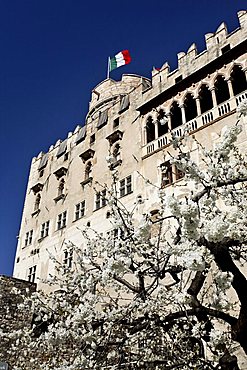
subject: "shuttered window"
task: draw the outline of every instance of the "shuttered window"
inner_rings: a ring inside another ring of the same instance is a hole
[[[126,95],[122,97],[120,101],[120,106],[119,113],[123,112],[124,110],[128,109],[129,105],[129,95]]]
[[[43,169],[45,167],[46,167],[48,160],[48,153],[47,153],[43,155],[40,161],[40,163],[38,169],[39,171]]]
[[[75,142],[77,143],[75,144],[78,144],[85,139],[86,135],[86,126],[85,126],[81,128],[80,129],[79,131]]]
[[[59,157],[65,153],[67,149],[67,139],[63,141],[60,145],[57,153],[57,157]]]
[[[107,123],[108,117],[108,110],[103,111],[105,112],[100,112],[99,117],[98,123],[97,126],[98,129],[105,125]]]

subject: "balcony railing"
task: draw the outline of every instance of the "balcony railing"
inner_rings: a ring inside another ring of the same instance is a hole
[[[233,97],[217,106],[199,116],[172,130],[173,135],[177,137],[182,137],[185,131],[190,132],[194,131],[207,124],[221,117],[237,108],[240,103],[247,98],[247,90]],[[143,156],[150,154],[157,150],[158,150],[167,145],[168,145],[171,140],[171,132],[157,138],[143,147]]]

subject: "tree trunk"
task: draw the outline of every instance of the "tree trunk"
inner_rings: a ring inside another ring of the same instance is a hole
[[[232,356],[228,353],[226,353],[220,358],[219,363],[221,367],[222,370],[240,370],[237,363],[237,358],[234,354],[234,356]]]
[[[231,272],[233,275],[232,287],[234,288],[238,296],[241,306],[239,316],[236,323],[231,326],[232,332],[232,339],[238,342],[241,346],[247,355],[247,293],[247,281],[245,277],[235,264],[233,261],[229,251],[230,246],[234,245],[233,241],[227,240],[220,243],[214,243],[204,240],[205,245],[206,245],[214,256],[216,263],[221,271],[226,272]]]

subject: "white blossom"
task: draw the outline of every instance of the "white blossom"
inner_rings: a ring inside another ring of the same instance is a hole
[[[247,99],[245,99],[241,102],[240,103],[237,108],[237,112],[238,112],[240,116],[241,114],[245,116],[247,115]]]
[[[171,191],[154,187],[154,193],[158,200],[149,210],[157,208],[159,217],[155,220],[147,213],[140,219],[136,209],[141,200],[135,199],[132,206],[125,207],[124,200],[120,202],[114,191],[118,180],[117,173],[112,173],[113,183],[108,190],[108,205],[111,215],[109,224],[113,227],[107,235],[101,234],[89,227],[83,228],[81,245],[75,245],[72,240],[65,240],[65,244],[73,250],[75,256],[74,269],[67,271],[51,252],[49,257],[56,266],[56,275],[50,277],[46,282],[54,292],[48,295],[39,291],[20,301],[17,308],[21,311],[26,310],[35,314],[31,325],[7,333],[1,327],[0,334],[2,344],[6,338],[11,342],[8,351],[10,357],[14,354],[16,363],[13,370],[21,370],[25,368],[52,370],[69,370],[108,369],[121,368],[129,358],[136,366],[151,367],[160,360],[166,359],[166,367],[177,368],[182,362],[183,370],[211,367],[216,367],[222,352],[219,348],[224,345],[227,349],[232,347],[231,329],[225,317],[238,321],[241,298],[236,281],[243,271],[239,266],[246,261],[247,212],[246,207],[247,198],[246,187],[247,166],[245,157],[235,145],[241,128],[236,126],[222,131],[220,140],[211,151],[200,147],[201,163],[195,162],[185,145],[187,139],[173,137],[173,145],[177,153],[171,161],[185,173],[185,185],[174,186]],[[204,358],[198,350],[199,343],[206,350]],[[246,114],[246,102],[241,109],[241,114]],[[110,165],[114,158],[108,155],[107,161]],[[22,296],[15,288],[10,293]],[[147,179],[142,180],[148,182],[151,190],[152,183]]]

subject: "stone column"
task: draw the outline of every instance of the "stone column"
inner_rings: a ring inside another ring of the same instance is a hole
[[[213,103],[213,107],[217,107],[218,103],[217,105],[217,101],[215,92],[215,88],[213,85],[213,87],[209,89],[211,91]]]
[[[182,124],[185,124],[186,122],[186,118],[184,105],[183,104],[179,106],[181,110],[182,116]]]
[[[147,145],[147,126],[145,125],[143,129],[143,144],[146,145]]]
[[[199,117],[201,114],[201,110],[200,101],[200,97],[198,96],[194,99],[196,100],[197,114]]]
[[[158,134],[158,120],[156,120],[154,121],[155,129],[155,139],[157,139],[159,135]]]
[[[234,97],[234,94],[232,84],[231,78],[228,78],[227,80],[228,86],[230,97],[230,98]]]
[[[243,69],[243,71],[245,72],[246,82],[247,80],[247,68]]]
[[[171,131],[172,130],[171,121],[171,113],[169,112],[167,113],[166,114],[166,115],[168,119],[168,124],[167,122],[168,126],[168,131]]]

